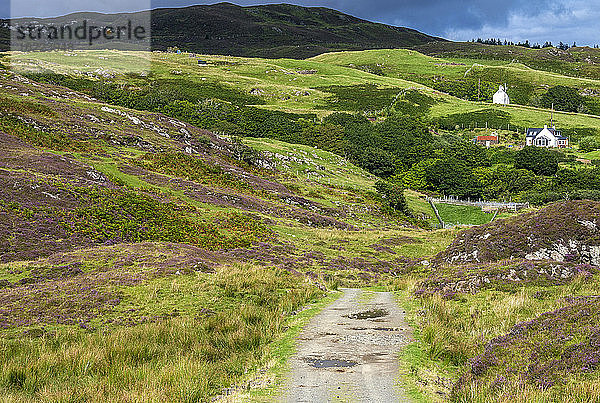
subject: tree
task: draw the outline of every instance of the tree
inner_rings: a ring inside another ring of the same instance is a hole
[[[571,191],[579,189],[587,189],[600,190],[600,169],[597,168],[593,169],[584,169],[578,170],[563,168],[558,171],[556,175],[552,180],[552,189],[556,191]]]
[[[395,170],[394,156],[388,151],[373,147],[369,147],[362,152],[358,157],[358,165],[375,175],[384,178],[391,176]]]
[[[429,189],[446,195],[450,195],[462,198],[477,198],[482,196],[482,190],[478,181],[471,168],[467,166],[461,161],[451,158],[443,159],[438,159],[426,167],[426,171],[427,185]]]
[[[526,169],[538,175],[551,176],[555,174],[558,170],[558,158],[556,153],[545,148],[531,146],[527,146],[517,152],[515,159],[515,167],[518,169]]]
[[[467,166],[473,168],[484,166],[490,166],[491,164],[487,154],[487,150],[483,147],[473,143],[469,142],[457,137],[446,137],[447,143],[443,144],[439,150],[437,150],[437,155],[443,159],[452,158],[462,162]]]
[[[378,193],[383,200],[386,207],[395,212],[409,215],[410,213],[404,194],[404,189],[399,184],[381,180],[375,183],[375,187]]]
[[[311,123],[305,125],[300,135],[303,144],[308,144],[320,149],[342,155],[346,148],[344,137],[344,130],[341,126],[329,123],[315,124],[311,122]]]
[[[435,163],[440,160],[433,158],[424,159],[416,163],[407,171],[405,171],[393,177],[392,180],[399,181],[406,188],[417,190],[427,190],[428,186],[427,179],[427,168]]]
[[[538,178],[530,171],[522,169],[518,169],[505,165],[500,165],[495,168],[485,168],[484,166],[473,171],[478,178],[480,185],[483,190],[483,194],[486,199],[494,199],[502,197],[508,197],[514,194],[534,189],[539,182]]]

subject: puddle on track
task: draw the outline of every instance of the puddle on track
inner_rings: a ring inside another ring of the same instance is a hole
[[[373,309],[369,310],[356,313],[349,314],[344,316],[350,319],[356,319],[361,320],[378,318],[386,316],[389,314],[387,310],[381,309]]]
[[[357,365],[358,363],[354,361],[343,360],[331,359],[321,359],[307,358],[304,360],[312,366],[316,368],[333,368],[352,367]]]

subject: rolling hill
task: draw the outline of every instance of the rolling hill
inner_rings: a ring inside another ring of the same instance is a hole
[[[371,47],[404,37],[402,29],[372,24],[327,9],[286,6],[239,7],[224,3],[215,6],[154,10],[162,47],[198,44],[201,53],[238,52],[244,56],[98,50],[0,55],[0,393],[6,401],[211,401],[223,396],[238,401],[274,401],[302,325],[318,310],[339,297],[338,286],[392,290],[414,331],[399,357],[398,383],[417,401],[573,401],[599,401],[600,379],[598,278],[600,201],[563,201],[472,228],[435,229],[434,211],[425,196],[441,191],[421,186],[421,182],[442,179],[498,191],[494,199],[540,191],[584,191],[600,200],[600,169],[565,159],[553,177],[516,168],[516,150],[473,146],[474,124],[514,135],[511,149],[523,139],[523,127],[544,125],[551,111],[526,105],[500,106],[445,91],[437,85],[476,79],[505,82],[538,96],[555,84],[593,92],[600,89],[600,81],[535,66],[526,59],[475,58],[477,46],[468,45],[464,54],[450,52],[462,45],[439,42],[414,49],[354,50],[352,41]],[[564,132],[600,135],[600,115],[556,112],[554,118]],[[385,344],[400,329],[375,320],[376,330],[352,326],[349,339],[364,356],[365,337]],[[476,224],[491,220],[491,213],[454,207],[445,216],[478,214]],[[411,153],[397,153],[393,173],[373,168],[386,167],[386,146]],[[222,29],[222,36],[205,35],[199,17],[208,15],[210,29]],[[357,308],[377,301],[367,289],[363,297],[351,299]],[[257,35],[266,34],[278,46],[270,55]],[[174,36],[191,24],[200,27],[180,40]],[[573,73],[579,62],[557,59]],[[335,322],[351,318],[338,310]],[[329,50],[337,50],[302,60],[295,59]],[[255,397],[236,399],[238,391]],[[433,49],[449,51],[434,56]]]
[[[485,127],[487,122],[490,128],[506,130],[507,126],[522,133],[526,127],[540,127],[548,122],[551,110],[532,106],[514,104],[507,107],[481,101],[462,99],[428,85],[433,77],[445,76],[447,83],[459,82],[468,70],[477,70],[469,74],[493,75],[498,80],[512,77],[518,84],[511,91],[522,87],[544,92],[544,80],[551,84],[578,86],[594,91],[600,87],[600,82],[592,79],[580,79],[519,66],[495,65],[491,62],[472,68],[464,63],[458,64],[451,59],[433,58],[412,50],[396,49],[326,53],[306,60],[250,58],[212,55],[202,55],[209,65],[200,67],[189,54],[159,53],[152,54],[152,80],[167,80],[177,87],[182,86],[199,91],[194,100],[212,97],[274,111],[323,117],[335,112],[379,114],[397,101],[404,102],[406,93],[415,90],[431,99],[423,110],[428,118],[438,121],[442,128],[454,131],[455,125]],[[125,73],[148,61],[148,55],[141,52],[115,52],[98,50],[76,53],[75,57],[65,57],[59,52],[39,52],[2,59],[26,70],[66,74],[81,78],[82,74],[94,80],[100,78],[124,85],[132,85]],[[556,111],[553,119],[563,131],[576,139],[588,134],[597,135],[600,124],[600,116]],[[383,73],[374,75],[368,68],[380,65]],[[113,77],[99,77],[100,69]],[[140,79],[133,90],[146,81]]]
[[[587,47],[574,47],[567,50],[562,50],[552,47],[540,49],[534,49],[517,46],[504,46],[465,42],[446,42],[442,43],[417,45],[414,49],[424,54],[436,57],[472,59],[479,60],[492,60],[523,63],[532,68],[577,77],[600,78],[600,50]]]
[[[397,47],[410,47],[444,39],[429,36],[412,29],[370,22],[324,7],[305,7],[283,4],[243,7],[228,3],[221,3],[213,5],[155,9],[151,11],[152,46],[153,50],[165,50],[169,47],[178,47],[183,50],[200,53],[273,58],[304,58],[331,51]],[[0,38],[8,37],[6,26],[1,25],[7,21],[0,21]],[[58,21],[71,21],[71,15],[41,22]],[[112,20],[119,19],[119,15],[103,17],[98,15],[93,18]],[[8,43],[4,39],[0,44],[7,48]],[[137,13],[127,17],[135,19]]]
[[[375,189],[377,178],[328,149],[340,133],[319,118],[346,111],[365,120],[363,127],[385,127],[389,114],[373,124],[362,116],[374,107],[384,111],[390,104],[417,119],[423,114],[431,118],[496,111],[513,124],[540,124],[548,111],[521,106],[501,107],[463,100],[397,76],[376,74],[357,68],[359,63],[378,64],[389,53],[390,69],[432,71],[444,63],[457,78],[465,67],[411,51],[372,51],[328,54],[309,60],[205,56],[208,64],[200,67],[190,54],[96,51],[38,53],[0,58],[28,71],[25,75],[0,70],[0,229],[0,390],[11,402],[29,399],[56,401],[74,397],[87,401],[172,400],[203,401],[236,388],[263,390],[263,386],[277,386],[295,337],[308,316],[338,295],[323,293],[340,285],[362,287],[373,285],[394,290],[418,332],[400,358],[402,384],[422,394],[425,401],[451,398],[451,393],[502,398],[502,391],[526,393],[528,400],[562,401],[565,395],[587,393],[589,402],[597,398],[597,334],[588,324],[597,320],[597,202],[566,202],[465,231],[420,229],[406,217],[389,215]],[[598,117],[580,114],[555,114],[564,127],[598,127]],[[416,216],[431,215],[422,194],[406,192],[410,209]],[[320,140],[321,149],[285,141],[291,131]],[[130,68],[152,58],[150,75],[133,74]],[[557,261],[558,253],[575,241],[579,244]],[[575,346],[556,337],[556,333],[579,341]],[[256,374],[268,374],[269,383],[255,382]],[[507,239],[523,243],[514,252]],[[264,129],[281,129],[270,139]],[[551,365],[569,353],[562,367]]]

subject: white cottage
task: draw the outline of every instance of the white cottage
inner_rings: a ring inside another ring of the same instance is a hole
[[[510,100],[508,95],[506,92],[506,86],[499,85],[499,89],[493,96],[493,103],[495,104],[499,104],[506,105],[510,104]]]
[[[569,146],[569,139],[566,137],[561,135],[561,131],[557,131],[555,127],[549,127],[545,124],[543,128],[531,128],[527,130],[526,139],[526,146],[533,146],[551,148],[565,148]]]

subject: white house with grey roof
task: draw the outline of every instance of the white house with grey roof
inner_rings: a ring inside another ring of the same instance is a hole
[[[555,127],[549,127],[545,124],[543,128],[531,128],[527,130],[526,139],[526,146],[533,146],[549,148],[565,148],[569,146],[569,141],[568,137],[562,136],[561,132],[557,131]]]

